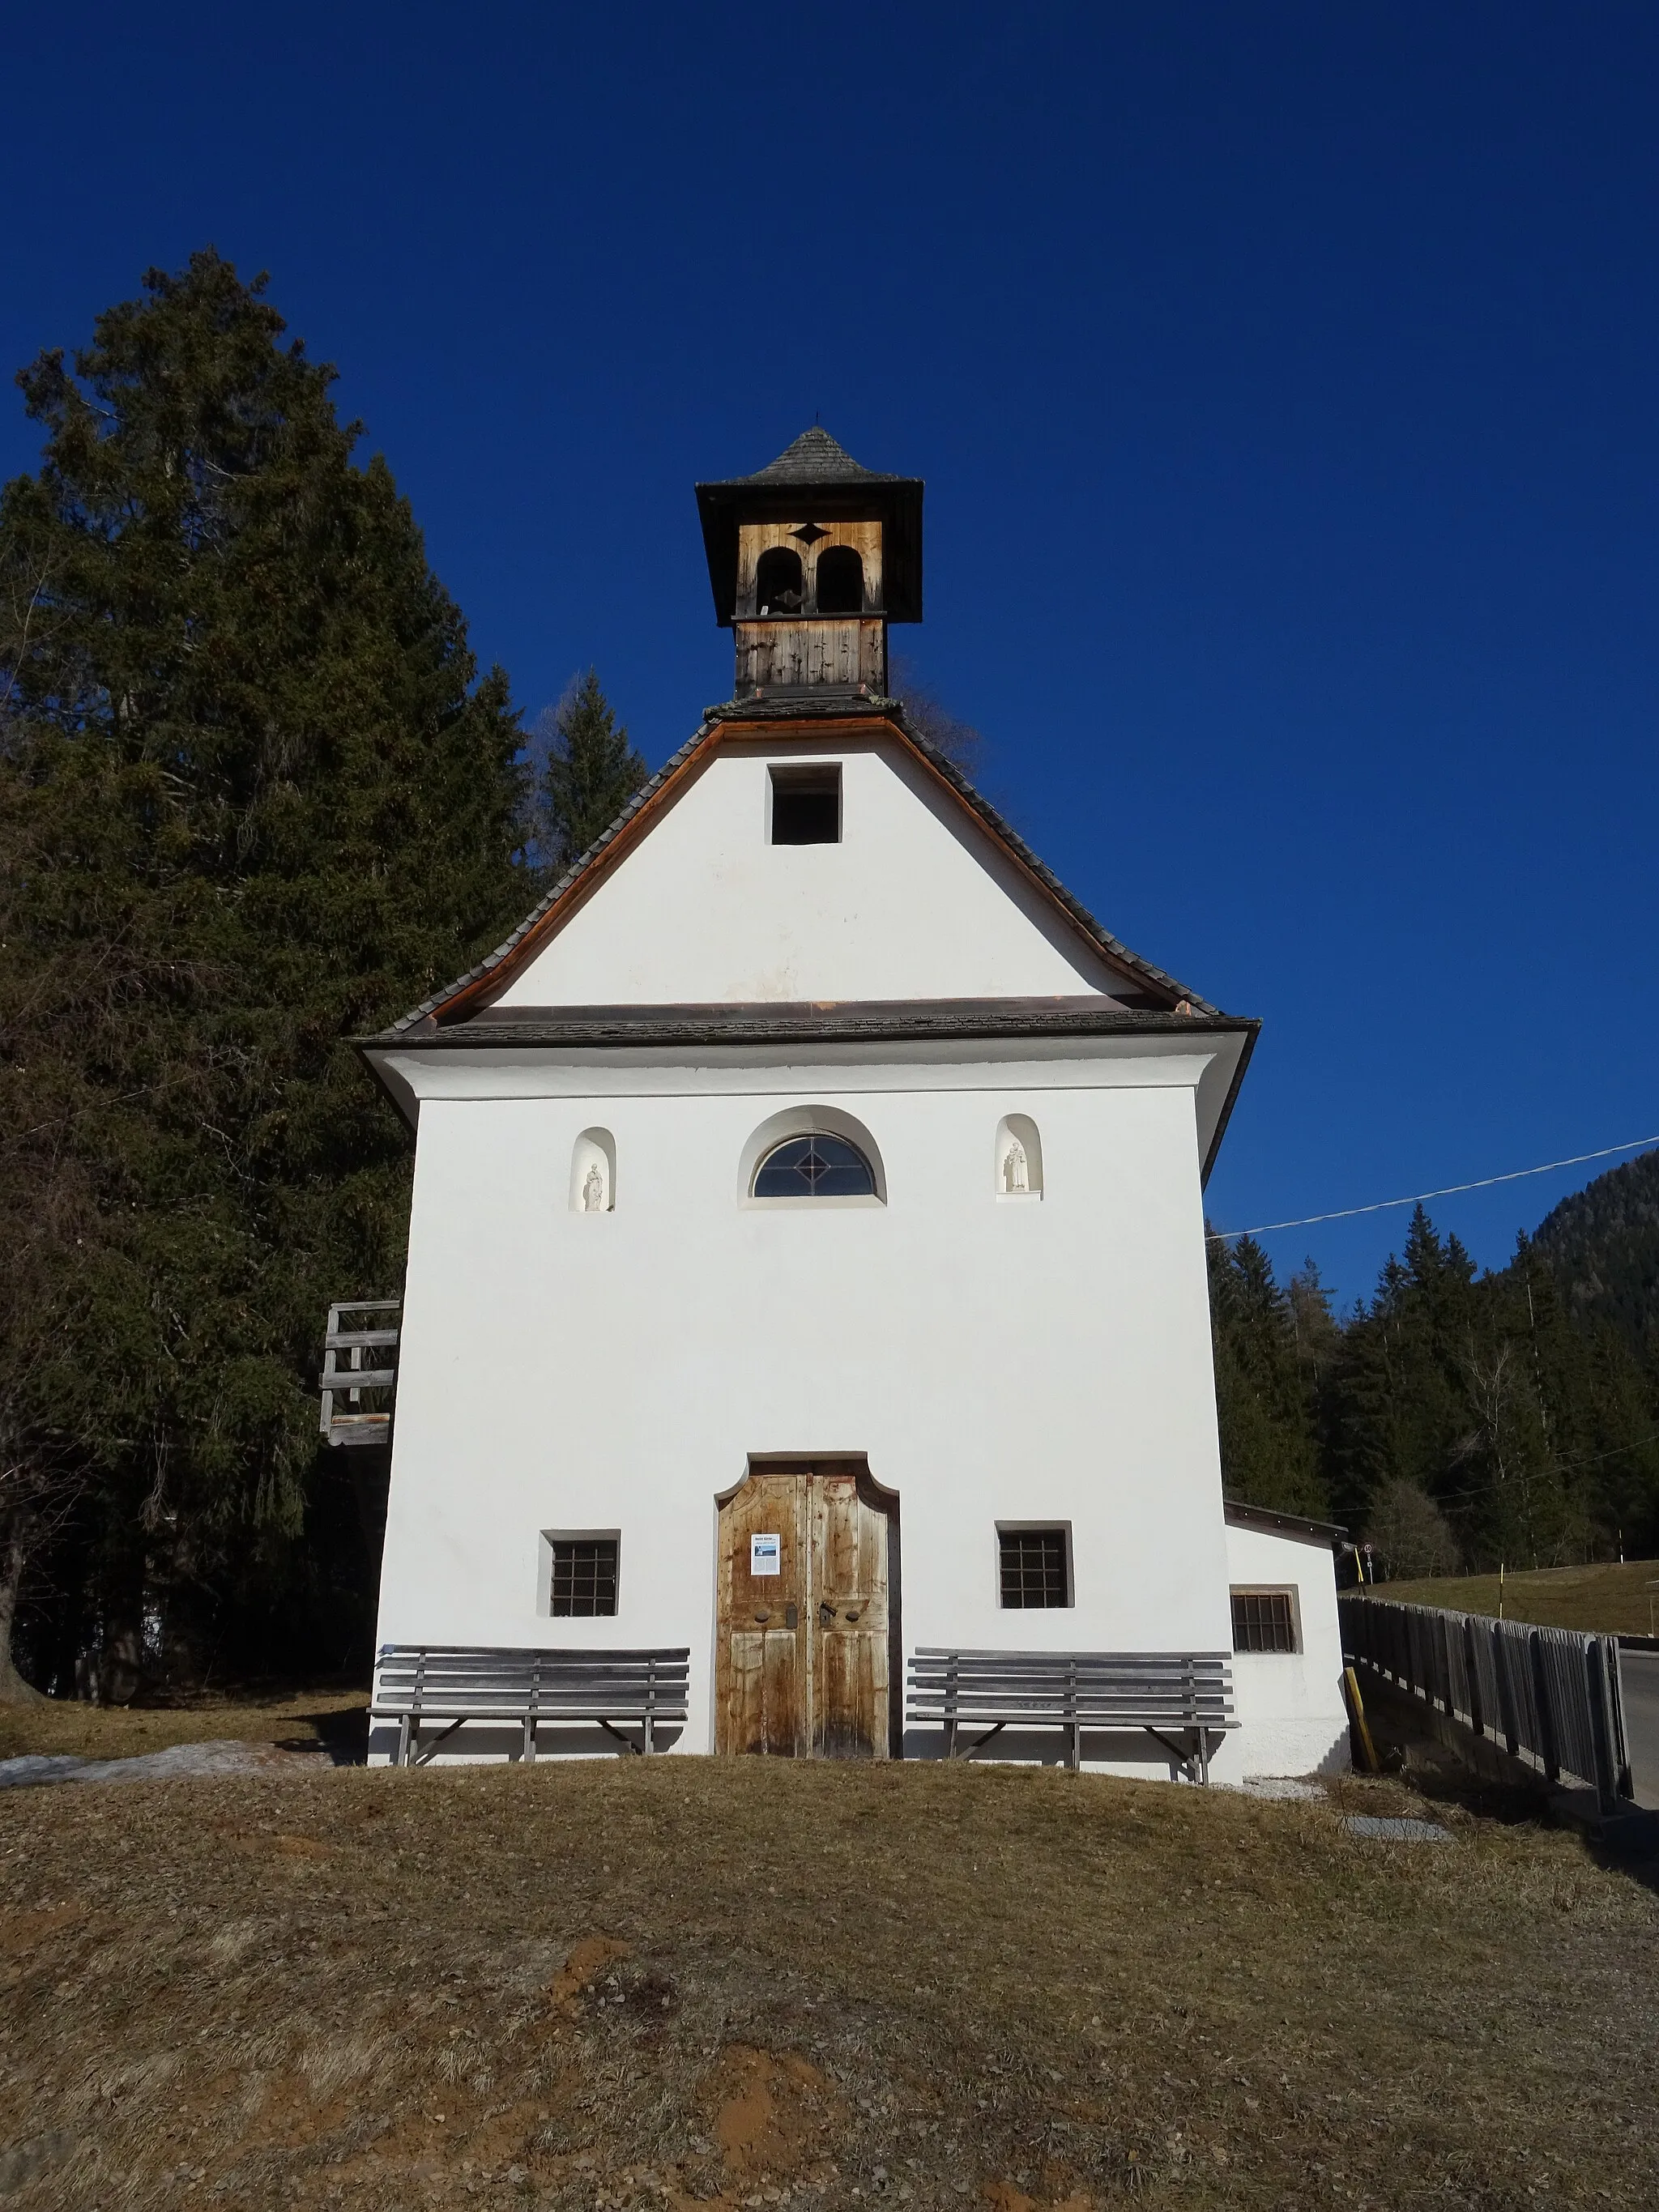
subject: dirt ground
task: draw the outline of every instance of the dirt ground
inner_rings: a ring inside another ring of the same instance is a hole
[[[1029,1770],[629,1759],[441,1772],[331,1768],[321,1759],[244,1777],[13,1790],[0,1798],[0,2200],[35,2208],[531,2206],[561,2212],[655,2206],[1087,2208],[1138,2193],[1199,2207],[1650,2205],[1659,2199],[1659,1873],[1600,1866],[1575,1836],[1413,1801],[1401,1784],[1346,1782],[1312,1803]],[[1362,1841],[1344,1830],[1343,1811],[1431,1811],[1453,1840],[1415,1844]]]
[[[1506,1573],[1503,1585],[1504,1611],[1509,1619],[1592,1632],[1647,1636],[1659,1627],[1659,1560],[1600,1564]],[[1496,1616],[1499,1600],[1498,1577],[1495,1574],[1377,1584],[1376,1596]]]

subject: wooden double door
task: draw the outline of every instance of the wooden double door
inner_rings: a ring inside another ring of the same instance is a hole
[[[892,1732],[890,1632],[896,1578],[896,1530],[891,1500],[859,1465],[757,1468],[720,1506],[716,1658],[716,1751],[802,1757],[885,1759]]]

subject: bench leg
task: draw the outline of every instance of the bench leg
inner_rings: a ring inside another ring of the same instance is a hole
[[[653,1721],[652,1712],[647,1709],[644,1719],[643,1726],[644,1733],[644,1755],[650,1756],[654,1750],[653,1730]]]
[[[466,1724],[466,1716],[451,1721],[447,1728],[441,1730],[427,1748],[424,1753],[418,1753],[418,1735],[416,1746],[411,1747],[411,1765],[418,1765],[430,1760],[442,1743]]]
[[[394,1763],[400,1767],[407,1765],[410,1762],[410,1737],[411,1725],[410,1715],[404,1714],[400,1720],[398,1739],[396,1756]]]
[[[531,1714],[526,1714],[523,1729],[522,1762],[526,1764],[534,1763],[536,1755],[536,1717]]]
[[[1073,1723],[1068,1729],[1068,1764],[1073,1773],[1080,1773],[1081,1747],[1081,1723]]]

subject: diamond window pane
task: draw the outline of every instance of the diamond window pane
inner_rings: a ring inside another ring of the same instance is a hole
[[[874,1180],[871,1169],[860,1152],[847,1140],[821,1133],[791,1139],[775,1148],[761,1164],[754,1180],[753,1194],[759,1198],[874,1195]]]
[[[1234,1651],[1238,1652],[1293,1653],[1297,1650],[1293,1607],[1290,1592],[1232,1592],[1231,1598]]]
[[[1000,1595],[1002,1607],[1018,1609],[1063,1607],[1068,1603],[1066,1534],[1063,1528],[1000,1531]]]
[[[618,1542],[615,1538],[587,1540],[553,1540],[550,1613],[555,1617],[610,1617],[617,1613]]]

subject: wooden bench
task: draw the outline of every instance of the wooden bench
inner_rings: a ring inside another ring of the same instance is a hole
[[[656,1724],[686,1717],[690,1648],[627,1650],[387,1645],[380,1650],[370,1718],[399,1721],[396,1765],[411,1765],[429,1760],[441,1742],[470,1721],[507,1722],[522,1726],[522,1759],[533,1763],[539,1724],[592,1723],[613,1735],[630,1752],[651,1753]],[[424,1723],[449,1723],[422,1752],[419,1741]],[[642,1727],[641,1743],[621,1733],[630,1723]]]
[[[908,1720],[944,1725],[947,1758],[969,1758],[1007,1728],[1059,1728],[1067,1731],[1069,1766],[1079,1769],[1083,1731],[1146,1731],[1173,1753],[1189,1778],[1207,1784],[1212,1737],[1238,1725],[1231,1711],[1231,1654],[1101,1653],[952,1650],[928,1648],[917,1650],[909,1662]],[[985,1727],[987,1733],[959,1747],[958,1729],[963,1725]]]

